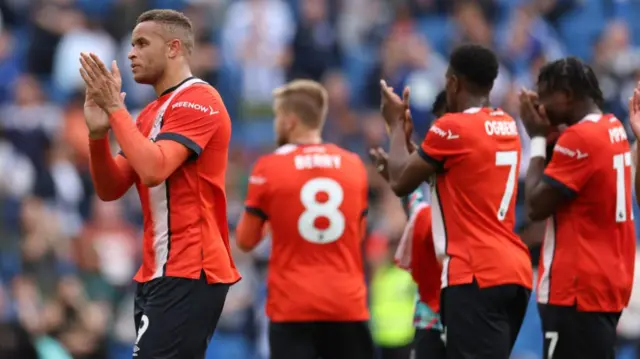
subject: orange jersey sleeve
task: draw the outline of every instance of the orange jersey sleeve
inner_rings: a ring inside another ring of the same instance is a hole
[[[248,189],[245,201],[245,208],[247,212],[257,216],[265,220],[269,219],[267,211],[268,205],[268,189],[269,185],[266,160],[266,156],[258,160],[254,166],[254,167],[248,181]]]
[[[560,137],[554,147],[553,154],[550,162],[546,168],[544,174],[544,180],[551,185],[560,188],[570,196],[575,196],[591,176],[594,166],[590,163],[589,148],[576,129],[568,128]]]
[[[460,125],[460,121],[459,114],[448,114],[436,120],[427,133],[418,152],[423,159],[436,167],[440,171],[447,169],[455,163],[456,157],[467,152],[467,149],[464,144],[464,140],[461,136],[462,129]]]
[[[160,132],[156,138],[156,141],[165,140],[172,140],[180,143],[192,151],[196,157],[200,155],[203,150],[220,127],[223,120],[222,117],[226,111],[222,111],[223,104],[219,95],[211,87],[200,85],[194,85],[186,89],[176,96],[167,110]]]

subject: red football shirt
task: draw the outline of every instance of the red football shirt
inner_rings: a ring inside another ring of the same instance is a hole
[[[437,258],[435,252],[431,227],[431,207],[426,205],[418,209],[410,223],[412,236],[411,259],[411,266],[410,268],[412,276],[417,285],[421,301],[425,303],[435,312],[439,312],[440,304],[441,274],[442,267]]]
[[[436,253],[443,260],[442,286],[467,284],[476,279],[481,288],[505,284],[517,284],[531,289],[532,283],[532,270],[528,249],[514,232],[517,185],[521,147],[516,123],[509,115],[500,110],[485,108],[473,108],[461,113],[452,113],[439,118],[429,130],[419,152],[422,157],[437,168],[438,172],[431,186],[433,234]]]
[[[144,108],[137,120],[138,129],[152,141],[171,140],[181,143],[193,152],[193,156],[179,168],[162,184],[149,188],[136,179],[136,185],[141,201],[144,218],[143,263],[135,277],[137,282],[144,282],[164,276],[198,279],[203,270],[209,283],[233,283],[241,279],[230,253],[226,210],[225,177],[231,129],[230,119],[222,100],[214,88],[202,82],[194,83],[194,79],[188,79],[179,85],[166,91],[157,99]]]
[[[368,319],[367,294],[363,270],[362,247],[365,214],[367,209],[367,176],[365,168],[358,156],[331,144],[316,145],[285,145],[271,154],[261,157],[256,164],[251,175],[246,202],[247,211],[267,219],[271,231],[272,247],[267,279],[268,291],[266,309],[268,317],[275,322],[318,321],[363,321]]]
[[[545,181],[565,191],[567,195],[573,197],[572,201],[558,209],[552,218],[548,220],[539,267],[538,299],[540,303],[571,306],[576,305],[581,311],[619,312],[627,305],[631,292],[634,272],[636,237],[633,223],[631,157],[629,144],[623,125],[612,115],[592,114],[563,132],[554,148],[553,156],[545,171]]]

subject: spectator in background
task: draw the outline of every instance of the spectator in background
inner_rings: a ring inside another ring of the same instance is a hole
[[[379,64],[370,73],[367,80],[367,106],[373,108],[379,105],[379,82],[381,78],[387,79],[391,86],[398,90],[406,86],[410,86],[412,90],[411,110],[415,111],[414,124],[416,131],[420,136],[424,135],[431,120],[431,106],[436,96],[443,87],[447,65],[443,58],[429,47],[427,39],[415,32],[412,24],[399,22],[396,29],[385,41],[381,50],[382,54]]]
[[[130,286],[131,279],[137,269],[139,253],[137,239],[137,231],[124,217],[121,202],[104,202],[93,196],[93,209],[91,217],[82,230],[74,244],[74,257],[80,271],[83,282],[90,298],[116,302],[122,299]]]
[[[7,313],[9,310],[7,307],[6,292],[1,282],[0,285],[0,315],[2,319],[0,322],[0,358],[40,359],[29,335],[23,326],[18,322],[7,320]]]
[[[350,151],[357,152],[364,148],[361,141],[362,137],[358,116],[350,106],[351,96],[350,89],[343,74],[336,69],[327,73],[324,77],[323,85],[327,89],[329,102],[327,119],[323,134],[323,138],[329,142],[335,143]]]
[[[89,19],[82,15],[78,15],[77,22],[74,27],[67,30],[61,38],[54,54],[53,77],[54,91],[61,91],[60,96],[64,99],[74,92],[82,90],[84,85],[78,69],[78,54],[82,52],[87,52],[94,53],[106,62],[107,64],[116,59],[116,43],[102,27],[98,19]]]
[[[320,81],[328,69],[339,66],[341,62],[341,54],[336,31],[329,19],[327,0],[301,0],[301,18],[297,26],[293,40],[291,45],[292,61],[289,71],[289,79],[302,78],[308,78],[316,81]]]
[[[8,101],[11,95],[11,90],[14,85],[15,80],[19,77],[20,71],[20,67],[19,58],[16,54],[16,45],[14,36],[7,30],[0,30],[0,78],[2,78],[2,82],[0,82],[0,103]]]
[[[27,52],[27,71],[44,78],[48,78],[52,72],[53,68],[53,60],[59,41],[64,34],[80,26],[84,20],[82,13],[73,6],[73,2],[69,0],[38,0],[29,2],[31,15],[31,20],[34,26],[33,30],[29,39],[29,46]]]
[[[40,83],[36,78],[28,74],[23,74],[15,83],[15,101],[0,108],[0,124],[3,128],[5,138],[16,148],[17,152],[24,154],[31,162],[35,168],[34,193],[43,198],[53,199],[56,195],[55,185],[49,167],[49,153],[53,139],[60,129],[62,114],[60,108],[53,103],[47,101]]]
[[[191,5],[185,9],[185,13],[192,22],[193,29],[196,43],[194,47],[198,50],[192,54],[191,61],[191,66],[194,76],[198,77],[215,87],[218,81],[220,61],[217,47],[213,44],[213,31],[207,26],[208,16],[207,7],[204,5]]]
[[[294,25],[291,10],[283,0],[239,0],[232,3],[227,10],[225,22],[222,29],[223,48],[231,63],[239,67],[241,78],[241,97],[244,103],[244,113],[250,116],[255,112],[259,114],[271,112],[272,91],[284,83],[286,69],[290,62],[289,45],[294,33]]]

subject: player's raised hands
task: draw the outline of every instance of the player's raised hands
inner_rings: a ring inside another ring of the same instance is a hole
[[[408,107],[409,95],[409,89],[405,88],[402,99],[395,93],[393,88],[387,85],[385,80],[380,80],[381,100],[381,112],[387,126],[391,128],[399,121],[403,121],[405,112]]]
[[[109,71],[102,61],[94,54],[82,53],[80,57],[81,68],[80,73],[86,85],[87,96],[91,98],[96,105],[108,113],[124,107],[121,92],[121,86],[122,82],[119,70],[115,61],[112,62],[111,71]]]
[[[413,153],[419,147],[412,141],[412,137],[414,128],[412,118],[411,111],[407,108],[405,111],[403,127],[405,135],[407,149],[409,153]]]
[[[640,138],[640,81],[636,86],[632,95],[629,100],[629,120],[632,130],[637,138]]]
[[[551,130],[551,125],[546,114],[544,106],[538,103],[538,94],[532,91],[524,88],[519,92],[520,110],[520,116],[526,130],[530,137],[543,136],[545,137]]]
[[[371,148],[369,151],[369,155],[372,161],[375,166],[376,170],[387,182],[389,181],[388,162],[388,155],[385,150],[380,147],[376,148]]]

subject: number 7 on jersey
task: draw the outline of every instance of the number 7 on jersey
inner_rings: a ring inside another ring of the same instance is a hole
[[[516,170],[518,163],[518,151],[500,151],[496,153],[496,166],[509,166],[509,172],[507,177],[505,190],[498,209],[497,216],[500,221],[504,220],[514,193],[516,177]]]

